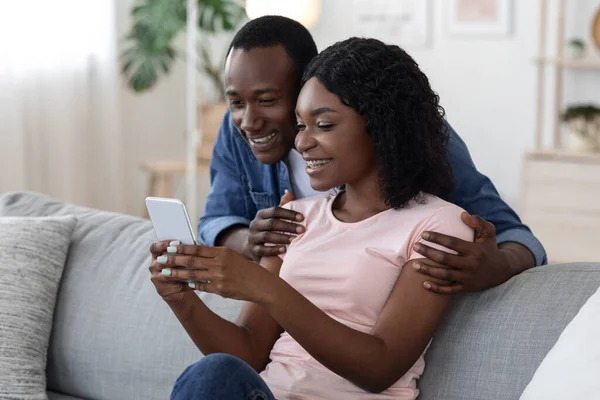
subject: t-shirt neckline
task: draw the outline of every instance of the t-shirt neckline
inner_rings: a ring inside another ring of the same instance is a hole
[[[337,226],[345,228],[350,229],[361,227],[372,223],[382,216],[389,213],[395,209],[391,208],[380,212],[360,221],[354,222],[345,222],[340,220],[334,215],[332,207],[334,203],[337,198],[344,190],[338,190],[338,191],[330,195],[330,197],[326,207],[327,211],[327,216],[331,223]]]

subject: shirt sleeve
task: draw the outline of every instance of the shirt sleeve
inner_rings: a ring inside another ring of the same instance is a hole
[[[473,229],[467,226],[461,219],[462,209],[453,204],[449,204],[440,208],[424,223],[416,230],[416,234],[411,241],[409,249],[409,254],[407,260],[422,258],[425,257],[414,250],[414,246],[417,242],[425,244],[433,248],[439,249],[452,254],[456,254],[456,252],[438,244],[427,241],[421,238],[421,234],[426,231],[432,231],[451,236],[456,237],[463,240],[472,242],[474,239],[474,233]]]
[[[534,256],[536,265],[543,265],[547,263],[547,256],[544,248],[528,227],[522,222],[516,213],[500,196],[495,187],[488,177],[482,174],[476,169],[466,145],[460,138],[452,127],[448,124],[449,133],[448,154],[453,173],[454,185],[453,191],[447,200],[459,206],[471,214],[476,214],[495,225],[497,235],[497,243],[514,242],[522,245],[529,249]]]
[[[249,225],[253,217],[249,215],[246,204],[243,178],[239,173],[244,170],[239,168],[240,163],[236,156],[234,137],[237,133],[231,122],[228,110],[222,122],[213,151],[210,166],[210,175],[211,189],[206,200],[205,209],[198,226],[198,232],[201,243],[208,246],[214,246],[217,238],[224,230],[236,225]]]

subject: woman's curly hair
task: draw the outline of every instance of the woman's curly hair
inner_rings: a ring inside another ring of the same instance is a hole
[[[431,88],[428,79],[411,57],[398,46],[385,44],[377,39],[351,38],[330,46],[313,59],[305,71],[301,85],[315,76],[330,92],[339,97],[344,104],[352,108],[364,118],[367,132],[373,142],[378,168],[379,181],[386,203],[393,208],[402,208],[412,199],[424,202],[423,192],[443,197],[451,189],[452,173],[447,157],[448,130],[444,118],[444,110],[439,104],[439,97]]]

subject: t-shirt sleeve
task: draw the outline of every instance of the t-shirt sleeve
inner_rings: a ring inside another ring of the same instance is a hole
[[[421,258],[425,257],[414,250],[414,246],[417,242],[425,244],[433,248],[439,249],[452,254],[456,254],[456,252],[437,244],[426,241],[420,236],[424,231],[430,231],[452,236],[470,242],[474,241],[474,230],[468,226],[462,221],[461,216],[463,209],[455,205],[451,204],[443,207],[438,210],[426,220],[424,224],[416,232],[411,241],[410,247],[408,249],[409,254],[406,260]]]

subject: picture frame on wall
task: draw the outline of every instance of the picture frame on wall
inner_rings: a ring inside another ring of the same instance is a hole
[[[446,6],[446,14],[447,30],[450,35],[476,37],[503,37],[511,35],[513,12],[513,0],[445,0]]]
[[[353,35],[360,37],[372,37],[388,43],[392,43],[412,49],[425,48],[429,47],[431,43],[431,0],[353,0],[352,4],[353,10]]]

